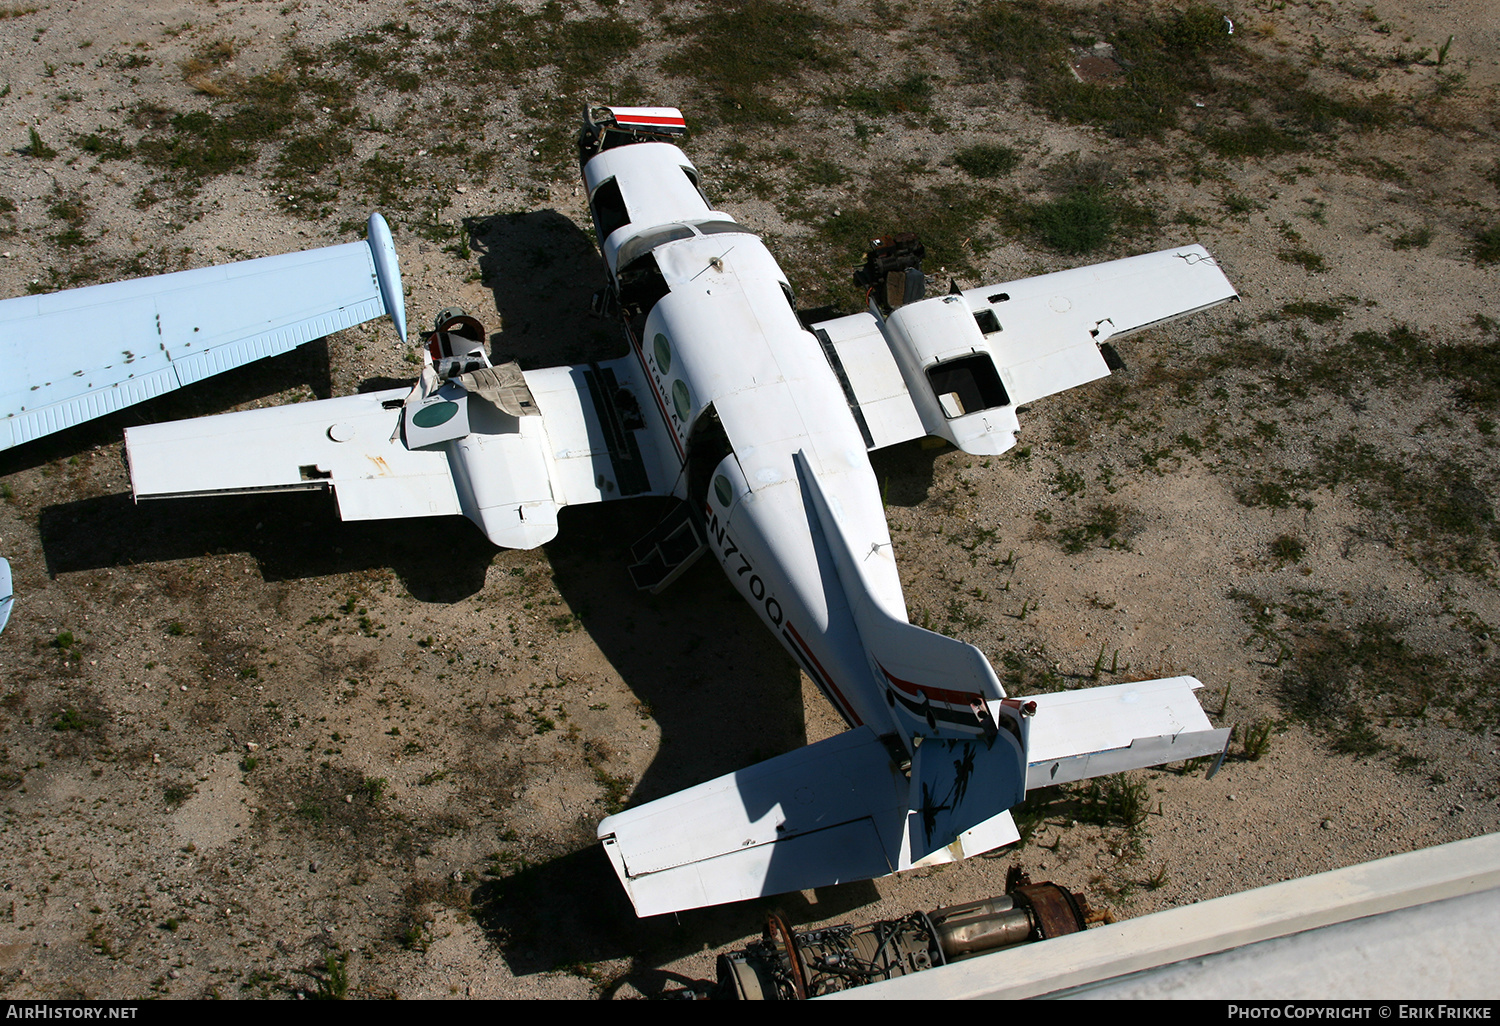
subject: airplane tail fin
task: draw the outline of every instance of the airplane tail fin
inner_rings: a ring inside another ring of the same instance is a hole
[[[905,718],[903,734],[959,739],[994,736],[996,705],[1006,696],[986,656],[974,646],[909,623],[904,614],[896,615],[879,602],[863,568],[864,559],[856,554],[805,455],[799,451],[794,457],[815,542],[831,560],[878,686],[884,691],[888,704]]]
[[[796,465],[826,581],[841,588],[876,681],[892,707],[891,733],[881,737],[869,724],[602,820],[597,832],[639,915],[643,916],[882,876],[901,870],[955,861],[1020,839],[1009,811],[1030,788],[1223,752],[1229,731],[1213,729],[1192,693],[1201,684],[1188,676],[1020,699],[1007,698],[986,657],[971,645],[919,628],[884,608],[805,457],[798,453]]]
[[[1027,723],[1018,703],[1009,702],[987,658],[976,647],[912,624],[883,606],[829,501],[803,452],[795,460],[815,542],[833,565],[867,657],[871,673],[893,713],[893,725],[913,746],[902,849],[907,865],[960,858],[988,848],[972,847],[980,837],[988,840],[1014,830],[1006,811],[1024,798],[1026,778]]]

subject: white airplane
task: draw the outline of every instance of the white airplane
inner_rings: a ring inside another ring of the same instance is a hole
[[[909,624],[870,450],[933,435],[971,454],[998,455],[1015,444],[1018,405],[1109,374],[1110,339],[1237,298],[1212,256],[1196,245],[922,300],[922,274],[893,247],[877,251],[866,270],[877,294],[888,284],[892,302],[804,328],[784,274],[756,235],[706,202],[693,164],[670,140],[686,130],[676,108],[601,108],[586,112],[579,159],[610,281],[601,308],[618,312],[631,353],[611,361],[530,371],[490,364],[479,323],[445,311],[429,341],[416,387],[126,429],[135,499],[331,488],[344,520],[464,513],[498,546],[532,548],[555,537],[560,507],[644,495],[678,497],[676,511],[635,547],[637,586],[659,592],[705,550],[851,727],[840,735],[607,818],[597,832],[640,916],[870,878],[974,855],[1019,839],[1009,811],[1032,788],[1224,752],[1229,730],[1211,728],[1190,676],[1010,699],[978,648]],[[224,312],[267,305],[309,338],[387,311],[404,332],[398,269],[384,222],[372,215],[369,242],[6,303],[39,303],[39,317],[73,317],[89,293],[131,306],[180,382],[201,329],[236,359],[256,346],[220,328]],[[92,370],[80,373],[95,391],[60,401],[61,414],[11,413],[20,424],[63,423],[93,402],[100,410],[123,406]],[[148,349],[130,333],[97,344],[94,363]],[[76,323],[42,337],[79,339]],[[114,383],[134,395],[156,386]]]

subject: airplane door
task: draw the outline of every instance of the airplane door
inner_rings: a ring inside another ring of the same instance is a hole
[[[724,458],[732,454],[732,447],[714,407],[711,403],[700,412],[690,432],[687,448],[687,488],[689,505],[696,516],[702,518],[714,472]]]

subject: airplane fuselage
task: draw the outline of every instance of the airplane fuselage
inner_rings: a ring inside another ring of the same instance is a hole
[[[626,309],[626,332],[653,392],[653,404],[681,466],[676,493],[702,514],[710,548],[736,589],[850,725],[868,724],[880,735],[896,734],[908,746],[915,725],[896,714],[890,683],[877,681],[829,554],[820,544],[796,463],[799,453],[837,515],[844,537],[861,559],[868,592],[888,615],[905,623],[906,608],[878,483],[846,394],[816,337],[798,321],[786,277],[759,238],[708,207],[686,172],[692,166],[680,149],[664,143],[643,143],[604,151],[584,166],[607,261]],[[617,189],[632,220],[612,231],[599,192]],[[646,213],[637,215],[632,196],[652,197]],[[632,305],[632,288],[650,302]]]

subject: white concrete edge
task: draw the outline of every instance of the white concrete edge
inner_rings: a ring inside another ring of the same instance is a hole
[[[835,999],[907,1000],[999,998],[1012,999],[1035,997],[1337,923],[1500,887],[1500,833],[1394,856],[1168,910],[1062,937],[1006,950],[828,996]]]

